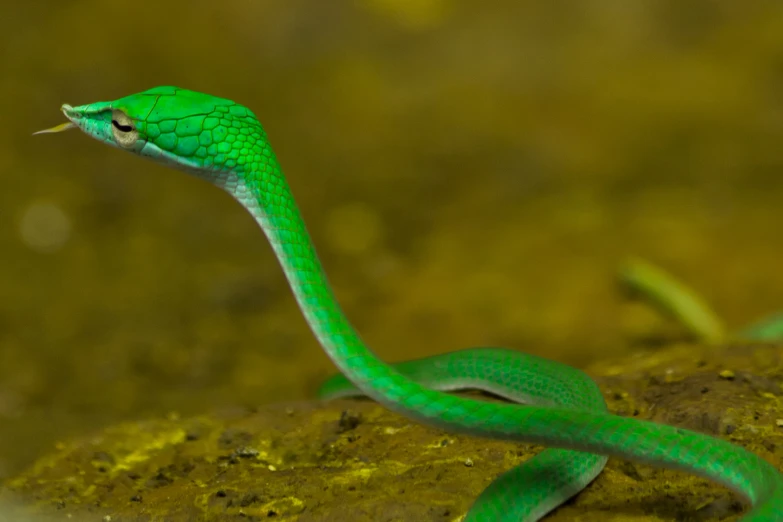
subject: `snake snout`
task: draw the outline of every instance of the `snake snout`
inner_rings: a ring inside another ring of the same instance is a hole
[[[70,120],[73,121],[82,117],[82,114],[78,111],[74,109],[70,104],[64,104],[61,106],[61,110],[66,117]]]

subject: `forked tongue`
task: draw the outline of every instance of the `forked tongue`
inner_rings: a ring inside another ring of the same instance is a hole
[[[38,131],[33,133],[33,135],[48,133],[57,133],[65,131],[72,128],[74,128],[77,126],[74,123],[69,121],[50,128]]]

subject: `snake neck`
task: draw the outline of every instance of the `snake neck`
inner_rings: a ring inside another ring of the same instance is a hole
[[[263,169],[256,172],[236,173],[215,181],[248,210],[264,232],[281,266],[306,321],[319,342],[340,371],[369,396],[388,405],[401,394],[410,392],[411,383],[395,370],[381,361],[364,343],[343,312],[332,290],[292,193],[277,161],[273,155],[269,155]],[[378,387],[380,377],[384,382],[384,386]]]

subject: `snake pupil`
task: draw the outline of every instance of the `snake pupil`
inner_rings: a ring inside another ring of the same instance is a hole
[[[117,120],[112,120],[112,124],[114,127],[122,132],[129,132],[133,130],[132,126],[130,125],[124,125],[120,124]]]

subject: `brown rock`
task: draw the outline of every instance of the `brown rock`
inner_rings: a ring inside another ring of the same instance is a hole
[[[118,425],[64,445],[6,484],[2,497],[24,503],[26,516],[51,516],[56,519],[122,521],[257,520],[347,522],[404,520],[442,522],[459,520],[482,489],[502,472],[530,457],[539,447],[451,434],[417,425],[365,399],[266,406],[254,411],[225,412],[186,419],[156,419]],[[677,346],[586,369],[601,384],[611,410],[619,414],[664,422],[716,435],[748,448],[780,467],[783,456],[783,431],[777,423],[783,414],[779,401],[783,379],[783,346],[737,346],[713,347]],[[689,475],[612,459],[605,472],[581,494],[549,516],[547,521],[654,521],[686,518],[703,521],[737,519],[744,508],[739,498],[725,489]],[[734,373],[734,379],[720,378],[725,369]]]

